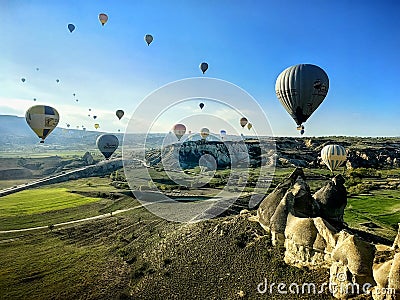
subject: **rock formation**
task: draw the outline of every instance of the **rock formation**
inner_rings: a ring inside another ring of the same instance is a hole
[[[400,230],[393,246],[390,251],[396,252],[383,262],[375,263],[377,250],[376,246],[353,234],[343,223],[344,210],[347,203],[347,193],[344,184],[344,178],[340,175],[336,176],[312,196],[302,169],[298,168],[273,190],[261,203],[257,211],[257,219],[262,227],[271,235],[273,245],[284,247],[285,251],[284,259],[286,263],[297,267],[320,268],[328,268],[330,273],[329,288],[334,297],[342,299],[372,291],[375,300],[383,300],[396,299],[394,295],[383,297],[378,293],[386,288],[400,293]]]

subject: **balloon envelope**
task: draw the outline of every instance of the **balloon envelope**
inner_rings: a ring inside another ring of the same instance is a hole
[[[176,124],[175,126],[174,124],[173,131],[175,135],[178,139],[179,141],[186,132],[186,128],[185,125],[181,124]]]
[[[250,123],[249,124],[248,122],[247,127],[249,131],[252,127],[252,124]]]
[[[329,87],[329,79],[325,71],[316,65],[308,64],[299,64],[288,68],[283,71],[276,80],[275,89],[277,97],[283,106],[295,121],[297,125],[300,125],[307,120],[323,101],[327,94]]]
[[[123,117],[124,113],[124,111],[122,110],[118,110],[116,111],[116,115],[119,119],[119,120]]]
[[[21,81],[24,82],[25,82],[26,79],[25,78],[21,78]]]
[[[52,107],[43,105],[38,105],[30,107],[27,111],[25,115],[26,121],[31,128],[37,135],[38,137],[42,139],[40,142],[43,143],[45,139],[54,129],[58,125],[59,119],[59,115],[56,109]]]
[[[110,134],[103,134],[98,137],[96,141],[96,144],[98,148],[103,155],[107,159],[113,154],[118,147],[119,146],[119,142],[118,138],[114,135]]]
[[[345,148],[342,146],[334,144],[330,145],[326,145],[321,151],[321,157],[323,161],[328,167],[332,172],[344,162],[346,161],[347,157]]]
[[[224,139],[225,138],[227,134],[226,130],[221,130],[220,133],[221,139]]]
[[[204,106],[204,103],[200,103],[199,106],[202,110]]]
[[[146,34],[145,36],[145,40],[149,47],[150,44],[153,40],[153,36],[149,34]]]
[[[240,124],[243,129],[244,127],[245,126],[246,126],[248,122],[247,118],[243,117],[240,119]]]
[[[206,62],[202,62],[199,67],[200,67],[201,70],[203,74],[207,71],[208,67],[208,64]]]
[[[202,128],[200,132],[200,134],[203,140],[204,140],[208,137],[206,136],[209,136],[209,129],[205,128]]]
[[[102,13],[100,13],[99,16],[99,21],[101,22],[102,26],[104,26],[108,20],[108,16],[106,14]]]
[[[98,129],[100,127],[98,123],[94,124],[95,129]]]
[[[68,28],[71,33],[75,30],[75,26],[72,24],[68,24]]]

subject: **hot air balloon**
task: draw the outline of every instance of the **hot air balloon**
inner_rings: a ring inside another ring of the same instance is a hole
[[[39,68],[36,68],[36,71],[39,71]]]
[[[285,69],[278,77],[275,85],[275,89],[277,97],[283,106],[297,124],[299,130],[304,129],[300,127],[311,115],[318,107],[322,103],[326,96],[329,88],[329,79],[325,71],[316,65],[308,64],[299,64]]]
[[[94,124],[95,129],[98,129],[100,127],[98,123]]]
[[[75,30],[75,26],[72,24],[68,24],[68,28],[71,33]]]
[[[202,62],[199,67],[200,67],[201,70],[203,74],[207,71],[208,67],[208,64],[206,62]]]
[[[226,130],[221,130],[220,133],[221,139],[224,140],[224,137],[225,139],[227,133]]]
[[[87,109],[90,111],[91,111],[91,108]]]
[[[119,120],[123,117],[124,113],[124,111],[122,110],[118,110],[116,111],[116,115],[119,119]]]
[[[77,129],[79,129],[79,126],[76,126]]]
[[[58,84],[60,80],[58,79],[56,79],[56,81]]]
[[[120,132],[120,129],[118,129],[118,132]]]
[[[249,124],[248,122],[247,127],[249,131],[252,127],[252,124],[250,123]]]
[[[106,14],[102,13],[100,13],[99,16],[99,21],[101,22],[102,26],[104,26],[108,20],[108,16]]]
[[[145,38],[145,40],[149,47],[150,44],[153,40],[153,36],[149,34],[146,34],[144,40]]]
[[[25,115],[26,120],[28,124],[31,128],[38,136],[38,137],[42,139],[39,143],[44,143],[45,138],[51,133],[58,124],[59,120],[59,115],[56,109],[52,107],[43,105],[37,105],[29,108]]]
[[[110,134],[103,134],[98,137],[96,141],[96,144],[98,148],[103,155],[107,159],[113,154],[118,147],[119,146],[119,142],[118,138],[114,135]]]
[[[77,99],[74,101],[78,102],[80,100]]]
[[[199,106],[202,110],[204,106],[204,103],[200,103]]]
[[[33,101],[36,101],[38,99],[34,98],[33,97]]]
[[[68,129],[70,126],[71,125],[67,123],[66,125]]]
[[[209,135],[209,129],[205,128],[202,128],[200,132],[200,134],[203,140],[207,140],[206,139]]]
[[[21,78],[21,81],[24,82],[27,80],[25,78]]]
[[[186,133],[186,129],[185,125],[181,124],[176,124],[175,126],[174,124],[173,131],[178,140],[180,140],[185,133]]]
[[[75,98],[76,94],[75,93],[72,94]]]
[[[243,117],[240,119],[240,124],[243,129],[247,124],[248,122],[247,118]]]
[[[95,115],[94,114],[93,119],[96,119],[98,117]]]
[[[344,147],[339,145],[334,144],[330,145],[325,145],[321,151],[321,157],[323,161],[328,167],[331,171],[332,172],[344,162],[346,161],[346,151]]]

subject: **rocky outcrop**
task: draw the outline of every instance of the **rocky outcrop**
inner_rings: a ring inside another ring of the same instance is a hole
[[[146,160],[149,165],[153,167],[160,167],[171,170],[186,169],[197,167],[202,157],[207,156],[211,159],[218,169],[234,166],[239,167],[257,167],[261,165],[262,156],[261,149],[259,142],[245,142],[227,141],[223,142],[215,141],[186,141],[183,143],[178,143],[166,146],[161,150],[151,150],[146,152]]]
[[[293,173],[275,188],[273,192],[266,197],[260,205],[257,212],[258,220],[262,227],[270,233],[273,245],[285,247],[284,261],[288,264],[299,267],[318,268],[328,268],[330,273],[329,288],[335,298],[342,299],[372,291],[375,300],[397,299],[378,297],[379,291],[389,289],[398,292],[400,285],[400,253],[393,255],[388,259],[375,264],[377,249],[374,245],[364,240],[345,227],[343,221],[344,210],[347,203],[347,194],[344,184],[344,179],[341,175],[337,175],[323,187],[312,196],[305,180],[303,171],[298,167]],[[399,228],[399,235],[396,239],[391,251],[399,251],[400,233]]]

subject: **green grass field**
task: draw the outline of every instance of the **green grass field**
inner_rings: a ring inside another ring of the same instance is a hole
[[[41,188],[39,189],[27,190],[2,197],[0,204],[0,218],[24,215],[29,215],[65,209],[68,208],[75,207],[92,202],[95,202],[101,200],[99,198],[85,197],[78,194],[69,192],[66,188]]]

